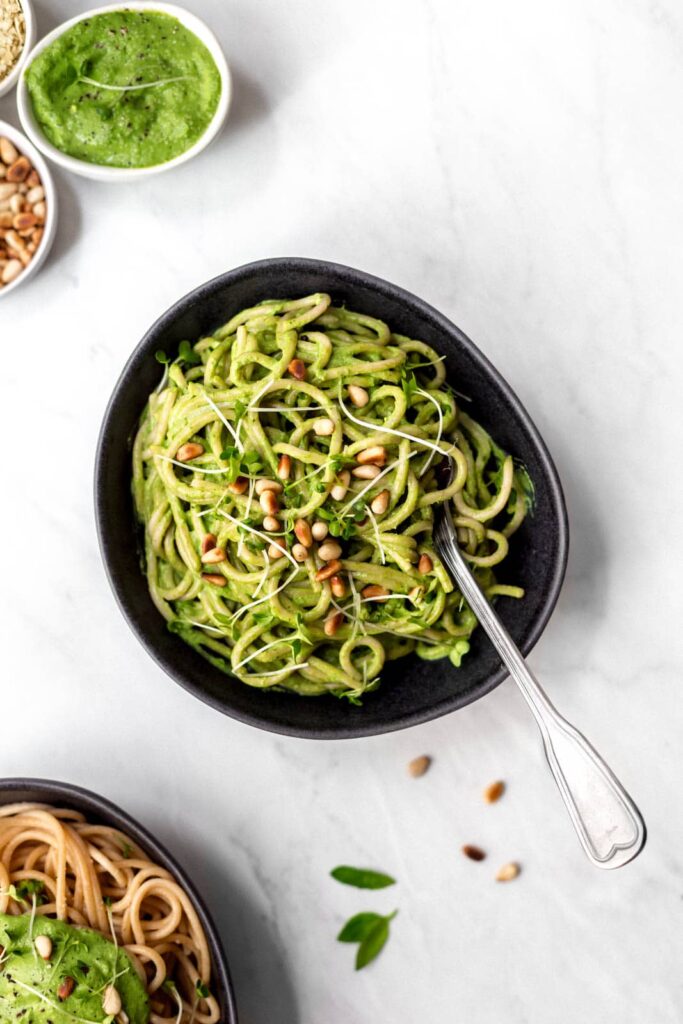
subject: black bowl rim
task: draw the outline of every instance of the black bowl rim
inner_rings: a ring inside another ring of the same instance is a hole
[[[242,712],[211,696],[176,672],[156,650],[155,646],[130,614],[109,563],[110,545],[104,524],[106,518],[104,477],[101,469],[111,420],[121,397],[124,383],[130,371],[143,356],[151,338],[170,324],[200,295],[245,277],[274,269],[323,274],[356,280],[391,299],[409,304],[422,316],[433,321],[448,335],[454,336],[475,362],[480,364],[503,392],[515,415],[528,433],[547,475],[549,491],[557,518],[557,557],[544,602],[520,649],[524,657],[533,649],[548,622],[558,600],[567,567],[569,544],[568,513],[559,475],[548,449],[535,423],[512,388],[486,356],[462,330],[434,307],[408,290],[363,271],[333,262],[303,257],[269,257],[241,265],[216,276],[192,289],[170,306],[148,329],[127,360],[113,389],[102,420],[95,456],[94,487],[95,520],[100,551],[106,574],[117,604],[129,626],[149,655],[172,680],[204,703],[235,720],[272,733],[310,739],[349,739],[384,734],[426,723],[478,700],[497,687],[509,674],[503,665],[464,695],[456,694],[426,709],[404,714],[397,720],[379,723],[352,722],[347,728],[327,732],[311,728],[304,729],[263,719],[258,713]]]
[[[18,799],[57,806],[60,802],[65,806],[86,813],[91,813],[127,833],[176,878],[191,898],[206,934],[212,957],[212,965],[216,974],[221,997],[219,1001],[225,1011],[223,1024],[238,1024],[236,1003],[225,952],[219,934],[204,900],[186,871],[160,841],[135,819],[113,802],[97,793],[77,785],[56,780],[18,777],[0,778],[0,807],[15,801],[4,799],[6,795],[14,795]],[[38,795],[26,797],[26,792]]]

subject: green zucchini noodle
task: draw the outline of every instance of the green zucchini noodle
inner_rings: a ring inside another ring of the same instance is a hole
[[[493,570],[507,556],[509,539],[527,514],[533,491],[528,476],[456,402],[456,392],[447,384],[443,357],[425,343],[402,336],[372,317],[333,306],[329,295],[317,294],[295,300],[269,300],[240,312],[212,335],[182,344],[174,361],[156,353],[166,365],[161,383],[148,400],[133,447],[133,489],[136,512],[144,528],[144,559],[150,595],[169,628],[218,668],[252,686],[314,695],[330,693],[357,701],[362,693],[376,688],[385,662],[413,653],[426,660],[446,657],[459,666],[477,622],[436,554],[432,540],[436,503],[450,502],[460,545],[487,596],[523,597],[521,588],[497,583]],[[445,455],[453,459],[454,475],[444,481]]]

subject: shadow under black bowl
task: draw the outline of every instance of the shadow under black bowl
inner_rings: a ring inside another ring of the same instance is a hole
[[[85,815],[88,821],[118,828],[129,836],[157,863],[168,870],[188,894],[198,915],[207,937],[212,959],[212,976],[211,989],[221,1008],[221,1024],[238,1024],[236,1006],[225,953],[219,936],[210,914],[191,880],[175,859],[144,827],[113,803],[93,792],[74,785],[53,780],[26,778],[0,778],[0,806],[23,802],[40,803],[77,810]]]
[[[184,296],[151,327],[131,356],[115,388],[102,424],[96,460],[95,481],[96,518],[102,555],[114,594],[129,624],[155,661],[178,683],[205,702],[236,719],[273,732],[315,738],[342,738],[378,734],[422,723],[459,708],[491,691],[507,674],[487,638],[478,629],[460,670],[447,661],[425,662],[413,655],[385,665],[379,690],[365,696],[360,708],[331,696],[307,697],[253,688],[219,671],[168,629],[152,602],[140,566],[131,494],[131,444],[149,393],[158,385],[161,369],[153,354],[160,348],[172,354],[183,339],[195,340],[227,321],[235,312],[268,298],[297,297],[319,291],[331,293],[334,302],[385,320],[395,332],[425,341],[446,357],[447,377],[458,391],[472,399],[464,405],[503,447],[524,463],[535,486],[536,508],[511,541],[511,551],[500,572],[501,581],[523,585],[527,594],[522,601],[501,600],[498,606],[502,619],[525,655],[540,637],[557,600],[566,568],[568,537],[566,508],[556,469],[537,430],[518,398],[491,364],[458,328],[425,302],[398,287],[360,271],[330,263],[298,258],[275,258],[252,263],[223,274]]]

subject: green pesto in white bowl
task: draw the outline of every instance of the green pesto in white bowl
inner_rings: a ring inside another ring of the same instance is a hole
[[[105,181],[120,181],[165,171],[194,157],[216,137],[225,119],[231,96],[231,78],[221,47],[212,32],[199,18],[177,5],[148,1],[98,7],[66,22],[43,39],[33,50],[19,81],[17,98],[21,122],[29,138],[45,155],[67,169],[84,176]]]
[[[206,46],[176,18],[162,12],[122,9],[96,15],[78,22],[61,35],[29,63],[25,77],[35,118],[49,141],[59,150],[80,160],[118,167],[145,167],[163,163],[186,151],[200,138],[212,120],[220,99],[221,78],[216,64]]]

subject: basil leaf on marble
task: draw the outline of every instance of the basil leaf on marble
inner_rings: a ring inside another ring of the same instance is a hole
[[[379,922],[383,919],[381,915],[373,912],[361,912],[348,920],[341,930],[337,937],[337,941],[351,943],[356,942],[361,943],[375,926]]]
[[[395,884],[395,879],[386,874],[369,869],[364,869],[343,865],[337,867],[330,872],[331,876],[340,883],[366,889],[381,889]]]
[[[380,916],[376,922],[368,927],[359,945],[355,962],[355,969],[360,970],[375,959],[384,947],[389,937],[391,920],[398,914],[397,910],[391,914],[384,917]]]

